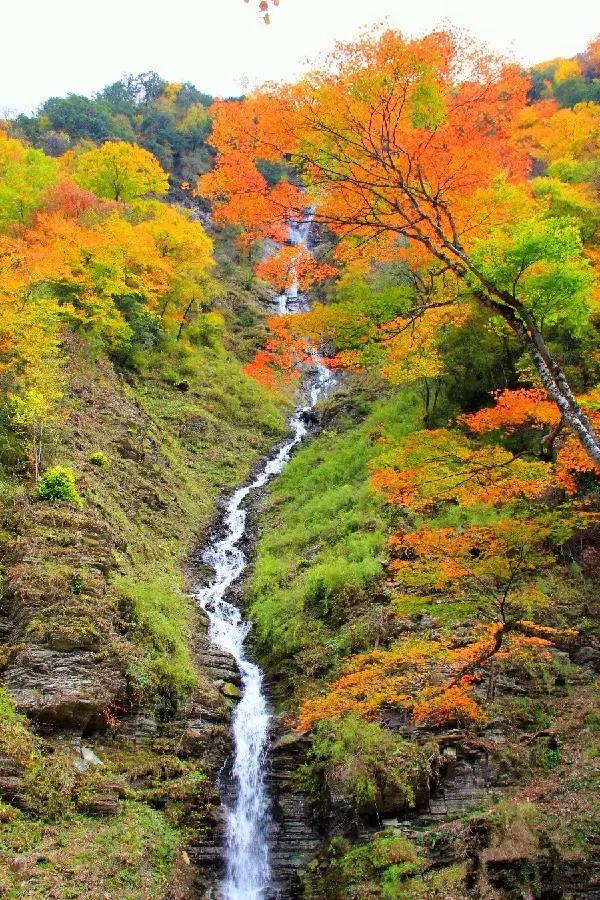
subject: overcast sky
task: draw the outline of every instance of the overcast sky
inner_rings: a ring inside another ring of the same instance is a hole
[[[0,62],[0,112],[34,110],[46,97],[74,92],[89,95],[128,72],[156,71],[168,81],[192,81],[199,89],[219,96],[237,94],[264,80],[290,78],[300,71],[305,59],[318,57],[336,39],[351,39],[365,26],[384,20],[412,36],[449,21],[466,28],[496,48],[508,50],[526,63],[575,54],[600,30],[600,4],[595,0],[421,0],[280,0],[280,6],[272,12],[270,27],[262,22],[256,10],[256,0],[247,5],[241,0],[60,0],[23,0],[3,4]]]

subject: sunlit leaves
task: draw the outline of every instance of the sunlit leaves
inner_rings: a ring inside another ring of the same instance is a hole
[[[390,502],[420,510],[428,509],[440,501],[453,501],[468,506],[482,503],[497,504],[505,503],[515,497],[533,498],[540,495],[552,482],[552,474],[544,462],[518,457],[498,446],[490,445],[479,447],[456,431],[442,428],[410,435],[391,447],[375,460],[372,481],[375,488],[383,492]]]
[[[532,216],[515,225],[505,224],[492,229],[488,238],[478,243],[473,249],[473,260],[483,277],[511,295],[520,297],[542,328],[561,322],[567,324],[573,332],[579,332],[584,327],[590,311],[590,305],[594,284],[594,277],[589,263],[582,252],[580,233],[576,226],[566,218]]]
[[[81,153],[75,160],[75,177],[80,185],[91,190],[101,197],[117,201],[131,201],[150,193],[157,194],[165,194],[168,188],[168,177],[154,156],[143,148],[124,142],[107,142],[101,146]]]
[[[33,212],[41,206],[45,192],[58,181],[59,173],[57,162],[38,150],[25,147],[21,142],[8,138],[0,132],[0,230],[6,230],[12,227],[23,226],[28,223]]]

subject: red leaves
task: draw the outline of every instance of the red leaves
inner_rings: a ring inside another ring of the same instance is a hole
[[[512,433],[521,428],[529,427],[547,431],[558,428],[560,421],[560,414],[555,404],[549,400],[545,391],[540,389],[520,389],[512,391],[499,391],[494,394],[495,405],[489,408],[485,408],[474,414],[464,415],[459,420],[475,433],[482,434],[497,430]],[[573,435],[565,435],[557,444],[556,462],[554,468],[554,481],[572,495],[577,487],[577,476],[590,473],[600,476],[600,467],[595,465],[580,442]],[[580,397],[579,401],[596,428],[600,427],[600,390],[596,390]]]
[[[521,389],[494,392],[495,406],[482,409],[473,414],[466,414],[460,417],[459,421],[465,424],[472,431],[480,434],[499,429],[511,432],[525,425],[529,425],[539,428],[557,424],[560,418],[559,412],[555,404],[549,400],[546,392],[542,389]]]

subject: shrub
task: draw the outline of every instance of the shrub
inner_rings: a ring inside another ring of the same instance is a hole
[[[304,774],[308,788],[318,795],[326,784],[331,793],[346,802],[357,811],[378,810],[386,805],[386,799],[393,799],[394,805],[413,806],[415,798],[415,790],[428,768],[425,752],[415,744],[407,742],[387,731],[376,723],[367,723],[350,713],[338,721],[324,720],[318,724],[313,735],[312,744]]]
[[[75,474],[69,467],[57,465],[49,468],[43,475],[37,487],[37,497],[43,500],[72,502],[80,510],[83,506],[83,500],[80,495],[76,485]]]
[[[106,454],[101,451],[94,451],[89,458],[89,462],[94,465],[100,468],[107,468],[110,464],[110,459]]]
[[[11,698],[5,689],[0,686],[0,755],[5,755],[13,758],[24,766],[29,766],[37,758],[37,754],[34,737],[28,726],[28,719],[16,711]]]

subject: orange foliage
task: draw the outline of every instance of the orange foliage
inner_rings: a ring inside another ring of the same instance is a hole
[[[86,213],[93,210],[109,210],[117,205],[108,201],[100,200],[93,192],[83,189],[70,180],[62,179],[59,183],[49,189],[43,209],[47,214],[60,214],[67,218],[79,219]]]
[[[499,446],[478,447],[458,433],[443,428],[409,435],[374,461],[371,482],[374,488],[383,494],[389,502],[419,510],[429,509],[442,500],[453,500],[467,506],[487,503],[492,505],[505,503],[516,497],[532,498],[540,495],[552,482],[552,475],[546,463],[517,457]]]
[[[494,622],[486,626],[479,626],[473,640],[465,646],[453,646],[451,642],[408,640],[389,650],[376,650],[350,658],[346,663],[344,674],[330,685],[326,693],[303,702],[297,726],[300,731],[309,730],[317,721],[340,717],[350,712],[365,718],[375,718],[385,708],[402,707],[416,723],[439,727],[454,724],[468,725],[486,720],[485,713],[473,691],[488,663],[495,659],[549,658],[548,649],[553,645],[550,638],[563,633],[545,628],[546,637],[533,636],[521,630],[521,625],[529,628],[532,623],[516,623],[509,627],[504,622]]]
[[[522,389],[513,391],[499,391],[494,394],[495,406],[481,410],[476,413],[461,416],[459,420],[472,431],[481,434],[501,429],[510,433],[524,426],[542,429],[555,428],[559,425],[560,415],[554,403],[550,402],[543,390],[533,389]],[[559,443],[554,470],[555,482],[573,494],[577,488],[576,475],[590,473],[600,476],[600,468],[591,460],[582,446],[573,435],[568,435]],[[600,388],[580,397],[579,401],[595,427],[600,429]]]
[[[472,431],[480,434],[499,429],[511,432],[525,425],[540,428],[557,425],[561,416],[555,404],[548,400],[546,391],[538,389],[521,389],[494,392],[495,406],[484,408],[473,414],[466,414],[460,417],[459,421],[465,424]]]
[[[439,727],[455,721],[460,723],[467,722],[471,723],[485,720],[485,716],[470,692],[472,681],[469,677],[465,677],[457,684],[437,692],[434,688],[429,689],[415,705],[411,715],[416,723]]]
[[[348,245],[339,251],[350,256],[387,252],[397,256],[397,233],[437,241],[437,236],[425,217],[416,214],[414,199],[397,188],[398,183],[417,190],[419,178],[426,180],[435,203],[423,195],[423,211],[437,217],[442,202],[461,200],[459,231],[473,238],[489,225],[487,212],[482,222],[478,205],[464,202],[469,195],[491,184],[500,170],[516,178],[524,178],[528,168],[527,157],[515,150],[510,140],[511,124],[526,100],[527,82],[517,67],[503,63],[457,33],[438,32],[417,40],[406,40],[396,32],[391,31],[338,47],[324,68],[294,85],[269,87],[239,102],[218,102],[213,108],[214,129],[210,140],[219,153],[216,169],[201,178],[200,190],[215,202],[218,216],[260,233],[272,234],[273,222],[284,214],[255,164],[262,159],[278,162],[291,158],[302,164],[308,193],[294,197],[296,212],[311,202],[317,206],[317,217],[327,222],[340,237],[349,237]],[[347,144],[334,136],[351,133],[357,137]],[[247,198],[254,197],[257,206],[248,215]],[[376,200],[370,191],[376,185]]]
[[[457,585],[458,580],[466,578],[474,579],[479,589],[493,591],[498,586],[511,581],[515,574],[539,569],[553,560],[542,548],[546,532],[539,522],[522,519],[499,520],[492,526],[471,525],[462,529],[454,527],[423,527],[411,532],[396,534],[392,539],[392,546],[398,557],[390,563],[390,569],[401,583],[411,586],[429,586],[439,589]]]
[[[334,276],[337,270],[329,264],[319,264],[304,244],[284,246],[278,253],[259,264],[256,268],[257,276],[270,282],[276,290],[281,292],[295,284],[301,292],[306,292],[313,283]]]
[[[304,340],[296,338],[291,334],[288,317],[275,316],[269,319],[267,323],[272,336],[263,349],[257,351],[253,360],[244,367],[244,373],[253,378],[270,390],[277,390],[294,376],[299,377],[300,373],[300,364],[311,358],[307,352]]]

